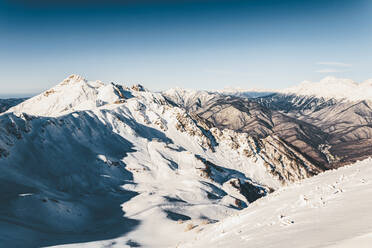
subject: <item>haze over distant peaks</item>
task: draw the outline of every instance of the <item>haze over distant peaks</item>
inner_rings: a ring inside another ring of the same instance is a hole
[[[354,101],[363,100],[372,100],[372,79],[367,80],[361,83],[358,83],[350,79],[345,79],[333,77],[327,77],[317,82],[305,81],[297,86],[291,87],[280,91],[281,93],[285,93],[301,95],[310,95],[320,97],[328,98],[345,99]]]
[[[299,84],[285,89],[274,89],[252,88],[245,89],[241,88],[228,87],[221,90],[202,91],[196,90],[175,88],[165,91],[166,94],[176,95],[175,93],[185,98],[189,98],[197,96],[199,99],[202,95],[206,98],[209,93],[214,93],[244,97],[253,98],[267,96],[275,93],[304,96],[311,96],[319,98],[331,99],[332,98],[340,100],[344,99],[349,101],[372,100],[372,79],[369,79],[363,82],[359,83],[349,79],[337,78],[329,75],[318,82],[312,82],[306,80]]]

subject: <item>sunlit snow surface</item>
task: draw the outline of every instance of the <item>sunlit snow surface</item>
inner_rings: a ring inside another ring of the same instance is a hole
[[[326,172],[314,177],[281,189],[274,193],[257,201],[241,212],[213,224],[209,224],[205,222],[197,222],[192,230],[186,232],[181,228],[182,224],[172,225],[165,223],[154,214],[142,215],[148,221],[153,223],[151,228],[139,228],[135,233],[135,237],[141,240],[152,239],[153,244],[145,247],[162,247],[157,245],[160,237],[165,247],[285,247],[305,247],[348,248],[358,247],[363,248],[370,247],[372,240],[372,215],[370,209],[372,205],[372,159],[368,159],[352,165],[336,170]],[[126,247],[122,242],[127,239],[123,237],[117,239],[88,243],[60,246],[63,247]],[[168,235],[158,235],[162,232]]]
[[[372,200],[372,159],[368,159],[350,166],[326,172],[314,177],[281,189],[274,193],[257,201],[248,208],[235,216],[229,217],[219,223],[203,227],[202,231],[195,233],[195,239],[180,246],[181,247],[327,247],[331,248],[358,247],[371,247],[372,241],[372,216],[371,212]]]

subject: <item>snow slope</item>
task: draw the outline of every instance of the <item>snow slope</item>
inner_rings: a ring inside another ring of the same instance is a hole
[[[258,200],[246,209],[234,216],[229,217],[218,223],[209,225],[194,231],[195,236],[193,241],[184,243],[179,247],[314,247],[342,248],[351,247],[369,247],[372,243],[372,215],[371,211],[372,201],[372,159],[367,159],[353,165],[330,171],[283,188],[268,196]]]

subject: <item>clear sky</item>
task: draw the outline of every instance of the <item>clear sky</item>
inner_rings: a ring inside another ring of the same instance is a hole
[[[219,89],[227,86],[246,88],[282,88],[297,84],[304,80],[317,80],[330,75],[362,81],[372,77],[372,0],[248,0],[244,1],[234,0],[132,0],[74,0],[0,0],[0,94],[21,94],[37,93],[58,83],[71,74],[79,74],[90,80],[112,81],[127,84],[142,83],[145,87],[156,90],[174,87],[209,89]]]

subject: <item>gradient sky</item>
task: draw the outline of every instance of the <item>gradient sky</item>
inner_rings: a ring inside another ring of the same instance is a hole
[[[51,87],[73,73],[82,75],[88,79],[129,84],[140,83],[149,89],[158,90],[173,87],[208,89],[219,89],[227,86],[246,88],[282,88],[297,84],[304,80],[318,80],[329,75],[362,81],[372,77],[372,1],[368,0],[245,0],[177,0],[136,0],[101,0],[86,1],[78,0],[0,0],[0,94],[15,94],[20,95],[36,93]]]

